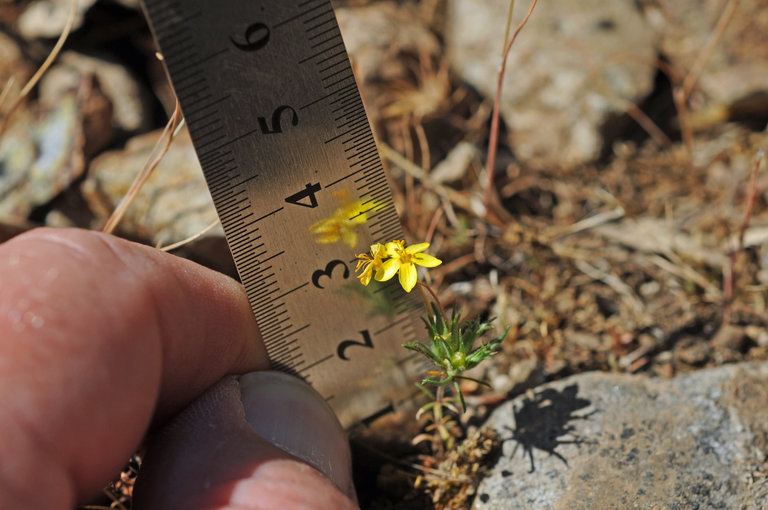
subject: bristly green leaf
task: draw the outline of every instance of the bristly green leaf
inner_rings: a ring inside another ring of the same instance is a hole
[[[432,363],[439,367],[442,367],[441,363],[441,359],[436,355],[426,346],[419,342],[410,342],[412,343],[403,344],[403,347],[417,352],[429,358]]]
[[[423,379],[421,383],[442,386],[452,384],[460,400],[462,408],[466,409],[463,395],[458,384],[457,379],[468,379],[489,386],[487,382],[461,375],[497,353],[509,327],[498,337],[473,349],[479,337],[492,328],[493,319],[482,323],[478,317],[461,324],[461,313],[454,305],[450,320],[446,320],[435,303],[431,303],[433,314],[424,321],[429,337],[429,347],[421,342],[411,342],[403,346],[424,356],[439,369],[436,376]]]
[[[466,405],[463,393],[460,388],[458,382],[454,380],[453,384],[454,386],[455,391],[459,396],[459,397],[463,412],[466,412]]]

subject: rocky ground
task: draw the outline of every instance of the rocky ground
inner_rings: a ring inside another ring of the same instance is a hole
[[[507,17],[508,1],[426,0],[420,1],[336,1],[337,14],[390,175],[390,182],[409,240],[429,240],[444,264],[430,272],[444,305],[460,304],[468,316],[496,317],[497,328],[511,327],[501,354],[474,375],[493,381],[493,391],[466,384],[470,412],[461,419],[468,438],[464,457],[443,459],[409,443],[421,430],[410,414],[389,416],[355,434],[357,482],[364,508],[466,508],[601,508],[759,508],[768,496],[765,397],[768,350],[768,163],[761,151],[768,147],[768,2],[764,0],[541,1],[511,50],[503,83],[499,153],[493,170],[494,198],[489,209],[483,208],[490,120]],[[13,79],[0,109],[7,124],[0,143],[0,240],[37,225],[71,225],[100,230],[143,165],[173,107],[173,96],[135,1],[81,1],[75,27],[57,61],[11,116],[8,110],[24,84],[49,53],[63,27],[68,1],[38,0],[0,4],[0,81]],[[126,213],[116,233],[154,245],[167,245],[198,233],[216,217],[188,137],[182,133]],[[218,228],[178,252],[234,276],[235,272]],[[518,1],[512,25],[516,26],[530,4]],[[495,433],[474,431],[488,416]]]

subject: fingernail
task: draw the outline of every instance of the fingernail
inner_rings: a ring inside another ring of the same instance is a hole
[[[271,371],[259,371],[240,376],[239,381],[246,420],[258,434],[280,448],[308,463],[326,475],[343,491],[354,498],[355,494],[351,474],[351,456],[347,437],[331,408],[314,389],[299,379],[284,373]]]

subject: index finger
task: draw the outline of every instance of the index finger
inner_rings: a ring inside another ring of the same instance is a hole
[[[101,487],[129,457],[154,418],[162,419],[174,413],[226,374],[268,368],[267,356],[242,287],[229,278],[195,264],[151,248],[106,235],[87,231],[42,229],[23,234],[0,246],[0,431],[0,449],[5,455],[0,467],[0,508],[12,502],[18,507],[70,508],[77,500]],[[18,499],[4,500],[4,496],[26,498],[20,507]],[[38,490],[43,479],[46,491]]]

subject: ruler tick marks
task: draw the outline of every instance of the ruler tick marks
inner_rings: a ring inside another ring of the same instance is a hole
[[[346,107],[348,108],[344,108],[345,113],[342,114],[334,118],[334,120],[337,124],[337,128],[339,126],[338,122],[343,119],[352,119],[356,118],[361,115],[365,117],[365,112],[360,110],[359,108],[355,108],[351,106]]]
[[[345,122],[338,124],[338,128],[340,129],[344,127],[348,128],[352,128],[357,127],[368,124],[368,119],[364,114],[362,115],[357,114],[352,116]]]
[[[339,62],[335,63],[329,67],[332,67],[339,64],[337,63],[347,63],[349,66],[349,62],[347,58],[347,54],[345,48],[340,51],[336,52],[325,58],[314,63],[317,65],[323,64],[335,58],[339,58]],[[322,70],[319,72],[323,72]]]
[[[301,64],[305,63],[325,54],[328,51],[334,48],[343,47],[343,42],[339,42],[320,51],[315,53],[299,61],[298,63]],[[323,62],[322,60],[318,62],[318,64]]]
[[[336,91],[338,93],[339,93],[337,99],[336,99],[330,103],[332,105],[340,102],[340,106],[333,110],[334,114],[344,107],[351,101],[357,101],[359,98],[356,97],[356,90],[352,89],[340,94],[339,92],[351,87],[353,86],[349,85]]]
[[[230,99],[230,95],[226,95],[216,100],[198,107],[184,111],[184,115],[188,118],[193,117],[197,113],[203,111],[224,101]]]
[[[309,37],[308,40],[312,41],[313,40],[330,32],[338,30],[338,27],[335,25],[327,29],[317,33],[314,35]]]
[[[200,133],[207,128],[221,123],[221,122],[218,118],[214,118],[213,120],[207,123],[203,124],[200,125],[195,128],[196,133]],[[207,136],[207,134],[205,134],[201,136]]]
[[[323,81],[327,80],[335,76],[345,72],[350,73],[350,77],[354,77],[351,70],[348,68],[343,68],[345,69],[341,69],[322,78],[322,82]]]
[[[249,197],[246,196],[246,197],[238,201],[230,203],[226,203],[222,205],[224,206],[219,208],[219,211],[224,214],[232,209],[236,208],[237,206],[249,201]]]
[[[278,28],[304,16],[318,9],[323,7],[323,4],[320,4],[312,8],[302,12],[287,19],[274,25],[274,28]]]
[[[267,327],[271,327],[276,323],[282,323],[286,321],[286,319],[281,319],[280,317],[286,314],[288,310],[283,310],[271,315],[263,323],[266,330]]]
[[[303,110],[311,106],[331,97],[337,94],[342,91],[355,88],[357,84],[353,83],[323,96],[305,105],[300,107],[300,110]]]
[[[200,17],[201,13],[199,11],[188,14],[185,16],[180,16],[177,11],[181,10],[176,5],[177,9],[170,9],[166,12],[166,16],[164,18],[161,14],[153,15],[152,20],[154,24],[159,25],[174,23],[174,25],[182,25],[191,20]]]
[[[354,83],[355,77],[351,72],[350,70],[350,74],[333,82],[324,85],[324,88],[328,90],[332,88],[332,87],[341,83],[347,80],[352,79]]]
[[[362,165],[365,166],[365,164],[374,161],[378,161],[379,157],[378,152],[374,151],[368,155],[361,156],[356,162],[350,164],[349,167],[353,168],[358,165]],[[362,168],[359,170],[363,170],[366,168]]]
[[[309,285],[309,283],[308,282],[300,285],[275,298],[276,299],[280,299],[286,296]]]
[[[334,23],[336,21],[333,17],[329,19],[321,22],[315,25],[306,28],[306,32],[308,33],[313,31],[322,26],[326,25],[330,23]]]
[[[194,69],[199,68],[200,64],[217,57],[218,56],[229,51],[228,47],[223,49],[215,52],[203,58],[190,63],[180,68],[173,69],[173,73],[181,73],[185,72],[190,69]]]
[[[347,155],[346,158],[349,161],[357,157],[361,157],[368,154],[370,150],[378,151],[374,140],[370,139],[362,144],[356,144],[344,149],[344,152],[348,152],[354,150],[358,150],[355,153]]]
[[[274,320],[278,325],[280,324],[291,323],[290,318],[286,316],[282,318],[280,317],[287,314],[287,310],[283,309],[285,310],[271,312],[264,315],[265,324],[270,324],[270,328],[274,326]]]
[[[340,59],[340,60],[332,64],[330,64],[322,68],[318,69],[319,74],[323,74],[325,73],[331,69],[341,64],[347,64],[347,60],[345,59]],[[350,66],[346,66],[347,68]]]
[[[241,181],[232,184],[233,187],[236,187],[241,186],[259,177],[259,173],[249,177]]]
[[[281,207],[264,215],[256,219],[255,222],[257,222],[268,217],[273,215],[283,210],[285,208]]]
[[[324,44],[329,43],[327,42],[337,41],[339,37],[333,36],[332,36],[325,39],[310,46],[310,47],[314,49],[318,48]]]
[[[334,354],[330,354],[304,367],[304,370],[310,370],[310,369],[327,361],[334,358]]]
[[[333,14],[333,10],[332,8],[328,10],[316,15],[313,17],[303,21],[303,24],[307,24],[312,22],[320,18],[329,14],[331,14],[331,18],[329,19],[335,19],[335,17]]]
[[[295,335],[302,331],[303,331],[310,327],[310,323],[305,325],[291,332],[287,333],[283,335],[282,339],[286,338],[286,337]],[[288,329],[292,326],[288,325],[285,329]]]

